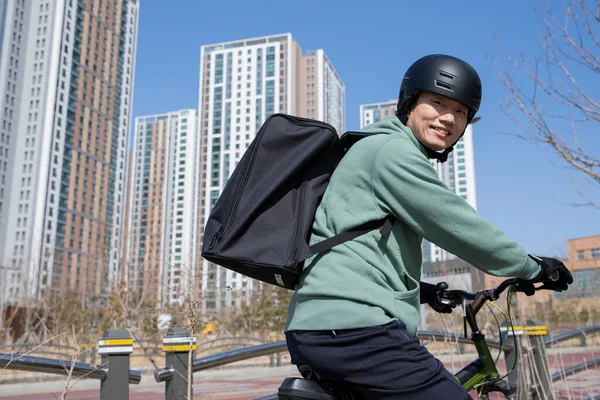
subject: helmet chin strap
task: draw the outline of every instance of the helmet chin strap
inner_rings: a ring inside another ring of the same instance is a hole
[[[443,152],[439,152],[432,150],[426,146],[424,145],[425,148],[429,159],[437,159],[437,163],[442,163],[446,162],[448,157],[449,153],[453,151],[454,147],[454,146],[449,147],[444,150]]]
[[[466,130],[466,126],[463,132],[453,145],[447,148],[442,152],[438,152],[433,150],[429,148],[423,143],[421,142],[425,148],[429,159],[437,159],[438,164],[439,163],[443,163],[447,161],[448,156],[454,149],[454,147],[459,140],[463,137]]]

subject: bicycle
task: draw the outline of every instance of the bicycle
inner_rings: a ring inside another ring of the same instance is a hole
[[[512,319],[510,307],[510,302],[513,295],[518,292],[523,292],[530,296],[537,290],[543,289],[517,278],[511,278],[503,281],[497,288],[472,293],[460,290],[449,290],[446,282],[437,283],[438,295],[441,301],[454,307],[462,306],[465,332],[466,338],[468,325],[471,331],[471,340],[475,346],[478,356],[474,361],[456,373],[455,377],[467,391],[477,390],[478,398],[482,400],[489,400],[489,393],[500,392],[509,400],[515,400],[516,387],[512,387],[505,379],[514,368],[514,364],[505,376],[500,376],[496,366],[496,361],[492,355],[484,334],[479,329],[476,316],[486,303],[496,301],[504,291],[508,289],[507,304],[509,316],[509,330],[512,326]],[[303,378],[293,377],[286,378],[278,389],[278,400],[357,400],[362,398],[347,383],[321,379],[307,366],[299,366]],[[519,350],[515,340],[515,351]],[[503,345],[503,339],[501,334],[501,349]]]

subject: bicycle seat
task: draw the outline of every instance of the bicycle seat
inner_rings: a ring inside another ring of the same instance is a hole
[[[287,377],[278,390],[278,400],[334,400],[334,398],[330,395],[321,387],[317,381],[302,378],[292,377]]]

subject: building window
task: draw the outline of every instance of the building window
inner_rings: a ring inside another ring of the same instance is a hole
[[[600,258],[600,248],[596,248],[591,250],[591,255],[592,259]]]
[[[585,252],[583,251],[577,251],[577,260],[584,260],[585,258]]]
[[[568,291],[558,292],[552,292],[552,299],[563,299],[595,297],[597,296],[597,288],[596,283],[600,277],[600,269],[594,268],[596,269],[577,270],[572,272],[574,283],[570,286]],[[596,250],[600,252],[600,249],[594,249]]]

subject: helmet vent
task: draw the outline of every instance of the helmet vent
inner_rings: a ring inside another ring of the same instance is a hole
[[[454,91],[453,88],[455,88],[451,85],[440,81],[439,80],[435,80],[435,84],[436,86],[450,91]]]
[[[456,77],[453,75],[443,71],[439,71],[440,75],[445,78],[452,79],[453,79]]]

